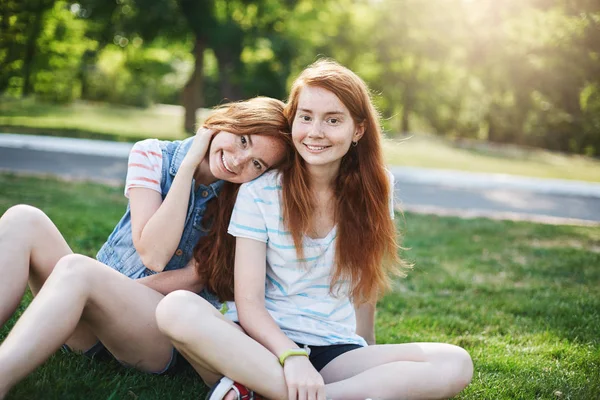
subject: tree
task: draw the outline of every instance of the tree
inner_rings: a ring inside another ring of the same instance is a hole
[[[186,131],[191,133],[195,130],[196,119],[195,115],[196,109],[204,105],[203,87],[204,75],[203,71],[205,51],[209,48],[213,50],[218,62],[220,89],[221,98],[236,100],[243,97],[243,82],[246,74],[245,65],[241,59],[243,51],[264,36],[278,33],[273,30],[275,24],[272,19],[279,20],[285,16],[285,2],[277,0],[250,1],[246,0],[229,1],[221,0],[137,0],[135,4],[136,8],[136,17],[131,19],[137,27],[137,32],[147,40],[159,35],[180,40],[185,36],[191,35],[192,51],[194,59],[194,68],[182,92],[182,100],[185,110],[184,126]]]
[[[43,19],[45,12],[52,8],[55,2],[54,0],[27,0],[23,1],[5,0],[0,5],[0,26],[2,27],[0,35],[0,70],[4,72],[0,78],[0,92],[4,92],[11,87],[12,91],[25,95],[32,93],[32,75],[34,71],[33,66],[37,51],[37,41],[42,31],[43,25]]]

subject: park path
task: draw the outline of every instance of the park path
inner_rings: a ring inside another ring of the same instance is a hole
[[[415,212],[442,215],[455,215],[463,217],[485,217],[501,219],[526,220],[553,224],[600,225],[600,184],[586,182],[522,177],[499,174],[487,174],[448,170],[393,166],[389,167],[396,179],[396,198],[401,209]],[[89,180],[113,184],[123,184],[127,167],[127,157],[132,144],[105,141],[26,135],[0,134],[0,170],[22,173],[47,174],[73,179]]]

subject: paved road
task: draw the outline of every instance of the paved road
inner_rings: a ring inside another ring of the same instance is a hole
[[[93,180],[116,184],[122,184],[125,180],[127,168],[127,158],[120,156],[85,154],[37,150],[25,148],[10,148],[0,147],[0,170],[38,174],[48,174],[77,179]]]
[[[401,200],[408,210],[426,213],[449,215],[478,216],[495,216],[508,219],[517,219],[556,223],[586,223],[582,221],[593,221],[600,222],[600,198],[548,194],[508,189],[455,188],[444,185],[425,185],[396,181],[396,188],[397,198]]]
[[[481,216],[530,220],[554,223],[600,224],[600,184],[512,177],[504,175],[477,174],[454,171],[445,171],[393,166],[392,171],[396,177],[396,195],[405,210],[446,215]],[[57,138],[41,138],[35,141],[29,136],[24,143],[18,135],[0,135],[0,170],[40,174],[48,174],[77,179],[88,179],[118,184],[122,184],[125,180],[127,155],[132,144],[89,141],[72,139],[62,142]]]

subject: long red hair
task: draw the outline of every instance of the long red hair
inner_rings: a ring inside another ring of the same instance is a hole
[[[337,225],[337,235],[335,263],[331,279],[331,291],[335,290],[339,283],[346,281],[350,284],[350,296],[357,304],[375,300],[390,286],[390,275],[404,275],[404,270],[410,266],[399,258],[397,236],[394,224],[390,216],[389,205],[393,192],[384,163],[381,143],[382,133],[377,112],[372,103],[367,86],[358,76],[348,69],[331,60],[320,60],[305,69],[293,83],[285,113],[291,127],[296,115],[300,93],[305,86],[319,87],[334,93],[348,109],[355,123],[364,125],[364,134],[356,146],[352,146],[342,159],[339,172],[334,182],[335,210],[334,220]],[[310,230],[310,216],[314,214],[315,205],[311,189],[310,179],[303,159],[295,151],[293,161],[289,167],[283,169],[283,209],[284,221],[292,236],[299,258],[303,258],[302,236]]]
[[[206,288],[216,294],[222,301],[233,300],[233,289],[235,246],[235,238],[227,233],[228,227],[240,185],[225,181],[219,195],[208,203],[203,220],[203,224],[209,233],[200,239],[194,250],[194,257],[197,263],[197,272],[204,282]],[[264,97],[257,97],[250,100],[226,104],[217,108],[204,122],[204,127],[220,131],[225,131],[238,135],[265,135],[277,138],[286,144],[285,155],[280,163],[272,168],[289,164],[293,153],[288,122],[283,113],[284,103],[275,99]]]

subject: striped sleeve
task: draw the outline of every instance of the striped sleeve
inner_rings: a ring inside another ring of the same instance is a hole
[[[146,188],[154,190],[161,193],[162,163],[162,153],[158,139],[147,139],[142,141],[135,143],[129,155],[127,175],[125,187],[125,196],[129,199],[129,190],[132,188]]]
[[[266,243],[268,240],[267,228],[264,213],[258,205],[266,200],[262,198],[256,193],[257,181],[248,183],[244,184],[240,187],[228,229],[228,233],[235,237],[240,237],[252,239]]]

